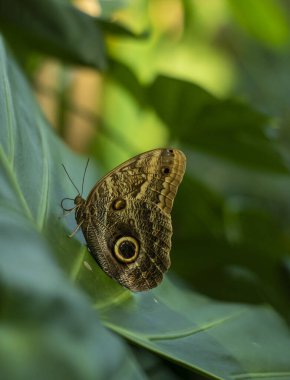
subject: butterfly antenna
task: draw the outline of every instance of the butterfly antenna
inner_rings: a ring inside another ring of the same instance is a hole
[[[69,208],[64,207],[64,201],[69,200],[74,201],[74,199],[66,197],[67,198],[63,198],[60,205],[63,210],[63,211],[71,213],[70,212],[75,209],[75,207],[71,208],[67,209]]]
[[[80,193],[78,189],[72,180],[68,172],[63,164],[62,165],[70,181],[76,190],[77,190],[78,194],[80,194]]]
[[[88,158],[85,168],[82,181],[81,193],[81,197],[83,193],[84,182],[86,173],[90,159]]]

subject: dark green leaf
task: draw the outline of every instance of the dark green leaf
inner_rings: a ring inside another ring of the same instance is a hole
[[[48,1],[30,0],[26,1],[14,0],[8,2],[0,0],[0,28],[5,34],[16,51],[23,47],[54,56],[66,61],[76,64],[82,64],[92,66],[102,70],[106,68],[106,60],[103,34],[94,17],[87,15],[71,5],[69,1],[65,0],[52,0]]]
[[[210,155],[215,155],[245,166],[251,169],[256,169],[287,173],[288,169],[281,156],[273,138],[274,132],[269,126],[269,122],[265,116],[245,105],[235,101],[219,101],[198,86],[178,79],[159,76],[149,88],[149,99],[161,119],[169,126],[173,138],[177,138],[186,145]]]
[[[164,76],[158,76],[150,86],[142,86],[137,78],[129,68],[117,61],[110,61],[110,74],[131,94],[141,107],[152,107],[163,122],[168,126],[171,133],[171,139],[180,141],[184,145],[189,147],[194,151],[199,151],[212,156],[217,156],[250,169],[282,173],[288,173],[288,169],[280,154],[278,144],[274,137],[275,133],[274,128],[269,126],[269,119],[264,115],[239,102],[231,100],[219,100],[195,84],[178,79]]]
[[[96,20],[98,25],[103,29],[103,31],[109,34],[114,35],[120,37],[132,37],[142,39],[148,38],[149,34],[149,31],[145,31],[142,33],[136,33],[129,29],[125,26],[119,23],[117,23],[113,21],[102,18],[97,18]]]
[[[226,164],[222,161],[206,158],[202,155],[187,151],[187,175],[178,193],[173,211],[174,239],[175,243],[173,269],[201,292],[213,297],[224,300],[257,303],[271,303],[289,322],[290,316],[288,287],[282,272],[282,263],[289,251],[289,210],[288,193],[283,194],[289,185],[289,177],[250,171]]]
[[[73,277],[74,262],[80,253],[80,244],[73,242],[64,249],[65,230],[58,220],[60,213],[59,203],[61,198],[71,191],[60,167],[61,162],[73,162],[76,173],[80,173],[80,163],[58,140],[44,120],[28,86],[12,59],[7,55],[2,40],[0,46],[0,183],[0,292],[1,296],[0,317],[0,377],[4,379],[71,379],[144,378],[136,363],[124,343],[103,328],[96,313],[92,310],[87,298],[73,285],[68,276]],[[65,263],[62,256],[65,252],[68,263],[66,273],[59,267]]]
[[[135,295],[123,303],[100,310],[103,320],[107,326],[128,339],[180,364],[209,376],[214,379],[254,379],[258,377],[272,379],[290,376],[290,366],[288,352],[290,348],[290,336],[288,326],[269,307],[252,307],[240,304],[228,304],[216,302],[189,291],[184,287],[176,287],[171,283],[165,281],[156,290],[140,295]]]
[[[263,2],[252,0],[246,0],[239,2],[232,0],[227,0],[236,19],[241,26],[244,27],[247,32],[262,42],[269,45],[277,46],[285,44],[288,44],[290,32],[288,21],[285,10],[283,7],[283,2],[268,0],[264,0]]]
[[[134,33],[124,26],[116,22],[101,18],[93,17],[80,11],[67,0],[52,0],[48,1],[30,0],[24,2],[19,0],[14,0],[7,2],[0,0],[0,29],[6,36],[17,53],[24,48],[53,56],[70,63],[92,66],[103,71],[107,67],[103,32],[119,36],[139,38],[144,38],[148,36],[148,32],[139,34]]]

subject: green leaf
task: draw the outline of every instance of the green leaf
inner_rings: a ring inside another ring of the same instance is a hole
[[[288,20],[286,16],[286,9],[283,9],[283,3],[278,1],[268,0],[261,1],[251,0],[236,1],[232,0],[227,0],[236,19],[243,28],[250,34],[258,40],[265,44],[272,46],[276,46],[288,44],[290,32]]]
[[[171,140],[177,140],[185,146],[189,147],[194,151],[198,151],[213,157],[218,157],[250,169],[281,173],[288,173],[288,169],[279,151],[278,143],[275,139],[275,129],[269,126],[270,120],[264,115],[239,102],[232,100],[219,100],[195,84],[175,78],[160,76],[155,79],[151,85],[142,85],[132,71],[120,62],[110,60],[110,74],[116,80],[130,93],[141,107],[151,107],[169,128],[171,135]]]
[[[87,15],[71,5],[69,1],[65,0],[52,0],[48,1],[30,0],[24,2],[20,0],[13,0],[8,2],[0,0],[0,28],[16,51],[23,47],[42,53],[51,55],[75,64],[82,64],[92,66],[102,70],[106,69],[106,63],[105,48],[103,38],[103,34],[94,17]]]
[[[126,26],[119,23],[115,22],[112,20],[108,20],[104,18],[100,17],[95,20],[97,20],[97,24],[103,29],[103,31],[109,34],[119,37],[126,38],[131,37],[140,39],[144,39],[148,38],[149,34],[149,31],[145,31],[140,33],[137,33],[127,28]]]
[[[258,307],[235,304],[229,304],[213,301],[187,290],[184,286],[175,287],[171,282],[164,281],[156,290],[141,295],[137,294],[121,304],[100,310],[102,318],[106,325],[131,341],[153,351],[182,365],[215,379],[255,379],[260,378],[271,379],[286,378],[290,377],[290,364],[289,360],[290,340],[289,328],[269,307]]]
[[[116,22],[108,20],[102,17],[93,17],[80,11],[67,0],[32,0],[26,1],[14,0],[7,2],[0,0],[0,28],[17,53],[25,48],[31,50],[50,55],[73,64],[80,64],[94,67],[100,70],[106,69],[107,63],[104,40],[104,33],[120,36],[139,38],[144,38],[149,34],[146,32],[139,34],[133,32],[124,26]]]
[[[177,138],[185,145],[189,146],[194,150],[217,156],[245,166],[248,168],[287,173],[288,169],[279,152],[278,145],[270,134],[274,134],[269,125],[267,117],[252,109],[248,106],[232,100],[220,101],[196,85],[178,79],[159,76],[149,88],[149,98],[156,111],[163,121],[169,126],[173,138]],[[161,93],[166,95],[161,97]]]
[[[64,243],[65,231],[58,218],[60,214],[59,200],[73,190],[62,173],[61,162],[69,162],[74,165],[75,171],[80,174],[80,160],[73,156],[58,140],[44,119],[23,76],[7,54],[2,39],[0,45],[0,227],[0,290],[1,296],[0,329],[0,345],[1,379],[67,379],[145,378],[124,342],[103,328],[97,315],[92,309],[86,296],[75,287],[68,276],[76,258],[80,253],[80,244],[75,241]],[[60,267],[66,267],[66,274]]]

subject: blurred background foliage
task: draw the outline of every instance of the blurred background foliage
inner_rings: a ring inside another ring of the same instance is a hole
[[[14,0],[9,2],[0,1],[0,29],[5,42],[29,79],[44,113],[58,136],[76,153],[94,157],[102,174],[133,155],[158,147],[174,146],[184,150],[188,160],[186,177],[180,188],[173,211],[173,223],[174,229],[171,276],[173,282],[182,280],[192,289],[217,301],[272,306],[286,324],[290,322],[290,202],[289,198],[290,180],[289,172],[290,118],[290,39],[290,2],[271,0],[213,0],[209,1],[189,0],[75,0],[72,7],[69,1]],[[189,370],[165,360],[134,345],[131,350],[149,378],[196,378]]]

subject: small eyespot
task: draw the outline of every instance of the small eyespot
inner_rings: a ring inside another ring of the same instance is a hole
[[[168,157],[174,157],[174,150],[172,149],[166,149],[162,154],[163,156]]]
[[[113,210],[118,211],[124,209],[126,206],[126,202],[125,200],[121,198],[118,198],[113,201],[112,206]]]
[[[162,173],[165,174],[169,174],[170,173],[170,169],[167,167],[163,167],[162,169]]]
[[[130,236],[123,236],[116,241],[114,245],[114,253],[116,258],[120,261],[126,263],[130,263],[134,261],[135,261],[138,256],[139,252],[139,245],[138,241],[134,238]]]

